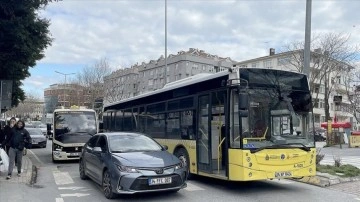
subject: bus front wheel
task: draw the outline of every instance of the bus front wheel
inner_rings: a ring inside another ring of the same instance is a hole
[[[191,179],[192,178],[192,174],[190,172],[190,164],[188,152],[183,148],[179,148],[181,149],[177,149],[174,153],[174,155],[178,157],[179,159],[183,164],[185,166],[187,170],[187,179]]]

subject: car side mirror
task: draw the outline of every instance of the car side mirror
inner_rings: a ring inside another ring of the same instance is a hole
[[[162,146],[164,150],[168,150],[168,146],[166,145],[164,145]]]
[[[102,151],[101,147],[94,147],[93,150],[95,152],[102,152]]]

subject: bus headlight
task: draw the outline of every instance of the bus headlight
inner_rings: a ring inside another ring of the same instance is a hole
[[[63,147],[59,145],[55,144],[54,145],[54,150],[57,151],[62,151],[62,149]]]

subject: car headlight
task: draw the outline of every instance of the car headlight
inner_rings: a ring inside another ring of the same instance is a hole
[[[180,163],[175,165],[175,170],[182,169],[184,167],[183,164],[184,163]]]
[[[125,166],[117,165],[118,169],[122,172],[133,173],[138,173],[138,170],[136,168],[132,167]]]

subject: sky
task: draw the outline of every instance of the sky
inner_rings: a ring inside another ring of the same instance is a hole
[[[91,66],[100,60],[106,58],[113,70],[129,67],[134,64],[156,59],[165,54],[165,16],[167,16],[167,54],[176,54],[182,50],[186,51],[190,48],[196,48],[205,52],[223,57],[229,57],[236,61],[242,61],[268,55],[270,48],[275,48],[276,53],[282,50],[286,44],[296,41],[304,41],[305,33],[306,0],[167,0],[167,15],[165,15],[165,0],[63,0],[48,5],[44,10],[39,11],[39,17],[49,19],[51,24],[49,28],[54,42],[45,51],[45,57],[37,62],[36,66],[30,69],[31,76],[23,81],[23,88],[25,92],[43,98],[43,91],[51,85],[64,82],[65,76],[54,72],[57,71],[66,74],[76,73],[67,77],[67,81],[75,79],[77,74],[84,68]],[[360,44],[360,19],[358,13],[360,9],[360,2],[356,0],[312,0],[312,20],[311,27],[312,35],[332,32],[350,34],[350,44]]]

